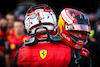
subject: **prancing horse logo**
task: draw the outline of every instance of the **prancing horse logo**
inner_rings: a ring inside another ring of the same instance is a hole
[[[45,58],[47,54],[47,50],[40,50],[40,56],[43,60]]]

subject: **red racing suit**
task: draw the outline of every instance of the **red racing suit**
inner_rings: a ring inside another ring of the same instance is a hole
[[[5,53],[6,47],[5,49],[6,45],[5,47],[6,43],[8,46],[7,40],[9,40],[13,34],[13,31],[11,35],[7,29],[5,32],[1,30],[0,31],[0,51],[4,53]]]
[[[19,48],[22,47],[25,40],[28,40],[28,36],[25,34],[24,34],[19,38],[17,38],[15,34],[11,37],[12,38],[8,40],[9,45],[6,47],[6,53],[9,53],[10,55],[10,60],[11,66],[13,64],[14,58]]]
[[[90,58],[90,53],[86,48],[82,48],[81,50],[72,49],[71,47],[71,61],[69,67],[92,67],[91,61]],[[78,53],[79,51],[79,56],[78,55],[77,51]],[[79,57],[79,59],[77,58]]]
[[[13,67],[78,67],[79,64],[79,67],[90,67],[90,55],[89,55],[90,53],[87,49],[83,48],[80,50],[80,60],[76,61],[76,58],[74,57],[77,53],[73,49],[69,47],[64,45],[65,44],[55,43],[37,43],[36,45],[30,46],[24,46],[21,48],[19,50],[16,55],[15,59],[13,63]]]
[[[4,53],[5,51],[5,42],[7,42],[7,37],[9,33],[10,32],[6,31],[5,32],[1,30],[0,31],[0,51]]]
[[[71,51],[70,47],[63,45],[59,43],[57,43],[45,42],[47,43],[43,42],[44,43],[40,42],[35,45],[31,46],[25,46],[21,47],[16,55],[13,65],[13,67],[68,67],[69,63],[70,65],[71,59]]]

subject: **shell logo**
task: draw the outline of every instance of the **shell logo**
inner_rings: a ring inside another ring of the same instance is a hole
[[[16,46],[15,44],[11,44],[10,47],[11,50],[13,50],[17,47]]]

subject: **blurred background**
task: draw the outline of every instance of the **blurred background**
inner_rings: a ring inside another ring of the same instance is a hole
[[[22,17],[23,15],[21,14],[25,14],[27,9],[27,7],[28,9],[30,5],[43,4],[44,4],[44,3],[49,5],[54,11],[56,14],[58,19],[58,16],[60,12],[63,8],[68,7],[72,8],[77,9],[87,14],[87,16],[91,19],[89,20],[93,20],[98,19],[98,18],[100,15],[100,0],[87,0],[89,1],[85,0],[80,0],[82,1],[78,0],[8,0],[4,1],[6,0],[1,0],[0,3],[0,13],[4,15],[8,12],[11,11],[13,11],[15,15],[15,16],[19,17],[17,16],[21,15],[20,18],[24,18]]]
[[[92,65],[90,66],[96,67],[100,67],[99,60],[100,62],[100,0],[1,0],[0,3],[0,67],[9,67],[11,66],[15,55],[18,49],[22,46],[23,42],[29,38],[25,32],[24,28],[22,26],[24,25],[23,22],[25,18],[25,14],[28,8],[33,5],[33,6],[39,4],[46,4],[50,6],[53,10],[55,13],[57,17],[58,20],[58,17],[62,9],[67,8],[73,8],[83,12],[87,15],[90,21],[91,25],[91,30],[90,34],[88,38],[89,39],[89,43],[85,46],[83,47],[85,47],[90,51],[91,55],[92,62],[91,60]],[[23,32],[19,32],[20,29]],[[15,38],[15,40],[13,43],[12,39],[14,40]],[[24,29],[24,33],[23,31]],[[22,27],[19,27],[20,26]]]
[[[89,13],[96,13],[100,6],[99,3],[100,5],[100,0],[87,0],[89,1],[85,0],[80,0],[82,1],[78,0],[8,0],[4,1],[6,0],[1,0],[0,3],[0,12],[3,14],[5,14],[9,11],[16,11],[14,10],[18,9],[19,6],[27,4],[27,5],[31,5],[34,4],[32,5],[44,3],[50,5],[48,6],[52,6],[51,7],[55,12],[57,15],[58,15],[61,10],[65,7],[69,7],[77,9],[83,11],[83,12],[91,14]]]

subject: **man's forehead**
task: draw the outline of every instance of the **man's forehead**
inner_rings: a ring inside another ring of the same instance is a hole
[[[14,24],[15,25],[23,25],[23,22],[19,21],[15,21]]]

